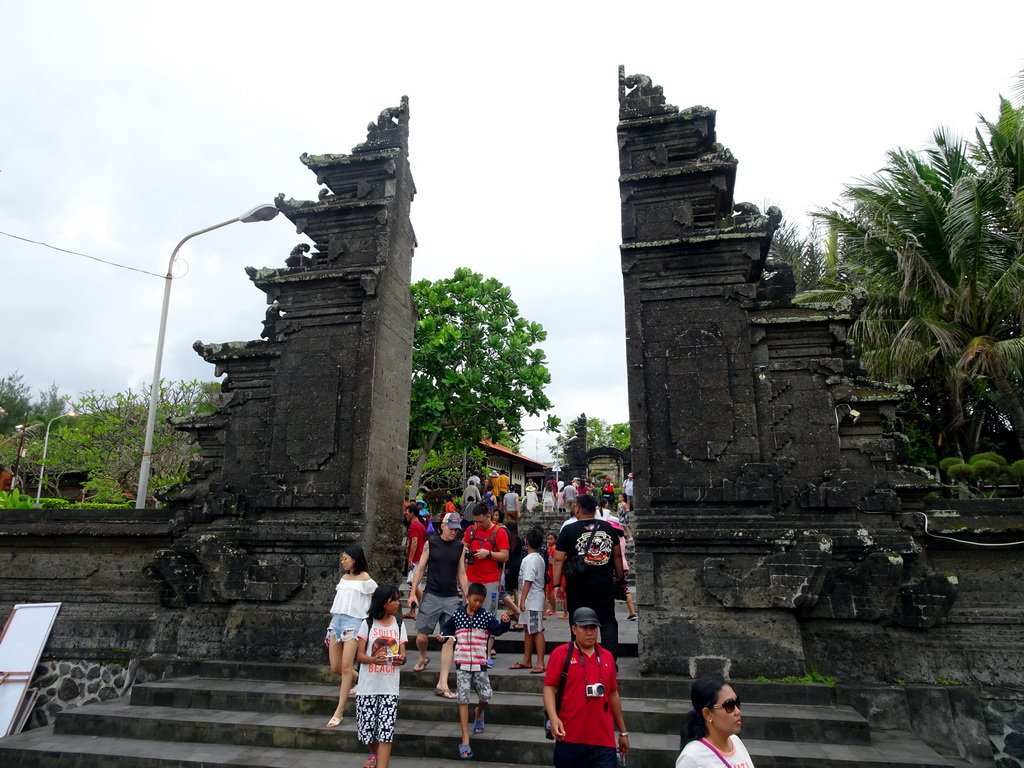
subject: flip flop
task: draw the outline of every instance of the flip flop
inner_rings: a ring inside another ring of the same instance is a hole
[[[529,665],[521,663],[517,663],[508,667],[509,670],[529,669],[531,667]]]
[[[433,689],[436,696],[451,700],[457,698],[456,694],[448,689],[444,689],[437,687]]]
[[[363,768],[375,768],[377,761],[377,756],[371,754],[363,764]]]
[[[464,760],[473,758],[473,753],[470,745],[466,744],[459,744],[459,757]]]
[[[484,719],[481,718],[480,720],[476,720],[474,723],[473,734],[481,734],[485,732],[485,724]]]
[[[412,672],[420,672],[426,669],[430,662],[429,656],[426,660],[418,661],[414,666]]]
[[[546,668],[542,666],[538,667],[534,667],[530,670],[531,674],[543,674],[546,670]]]
[[[338,716],[332,716],[332,717],[327,724],[326,727],[331,728],[335,727],[341,724],[343,718]]]

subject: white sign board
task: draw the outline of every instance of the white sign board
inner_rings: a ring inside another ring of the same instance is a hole
[[[0,729],[3,735],[11,735],[20,731],[28,713],[24,706],[29,694],[29,686],[62,603],[24,604],[14,606],[0,637]]]

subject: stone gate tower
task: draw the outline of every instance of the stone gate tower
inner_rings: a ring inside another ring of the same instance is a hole
[[[955,597],[955,579],[926,570],[906,519],[909,506],[928,489],[923,478],[894,470],[892,442],[882,431],[900,397],[867,382],[846,343],[852,312],[792,305],[792,277],[762,275],[780,212],[772,207],[764,216],[750,203],[733,204],[737,159],[716,141],[715,111],[701,106],[682,111],[666,103],[661,88],[642,75],[626,77],[620,69],[620,119],[618,131],[629,398],[637,510],[638,571],[644,620],[641,630],[641,668],[647,671],[717,672],[737,676],[804,674],[809,647],[825,654],[878,625],[920,628],[941,624]]]

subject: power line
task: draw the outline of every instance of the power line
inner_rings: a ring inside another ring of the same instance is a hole
[[[14,239],[20,240],[29,243],[39,245],[68,254],[76,255],[112,266],[145,274],[154,276],[163,279],[167,276],[113,262],[86,254],[65,249],[43,242],[37,241],[0,231],[0,235],[4,235]]]

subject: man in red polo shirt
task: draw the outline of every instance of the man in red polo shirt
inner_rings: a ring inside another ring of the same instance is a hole
[[[617,754],[626,755],[630,748],[618,691],[615,660],[611,653],[597,645],[599,618],[592,608],[580,607],[574,613],[572,619],[574,642],[557,647],[549,657],[544,680],[544,702],[552,734],[556,741],[554,749],[554,767],[559,768],[616,768]],[[568,665],[561,700],[557,702],[557,691],[568,658]],[[615,728],[619,733],[616,741]]]

